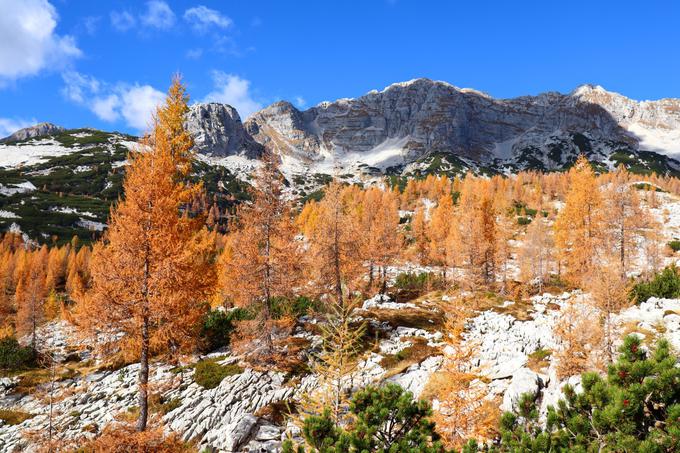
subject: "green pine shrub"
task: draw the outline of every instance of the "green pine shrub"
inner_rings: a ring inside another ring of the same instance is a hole
[[[194,367],[195,371],[194,377],[194,381],[198,384],[207,389],[211,389],[217,387],[225,377],[241,374],[244,370],[236,364],[224,365],[217,364],[217,359],[207,359],[197,362]]]
[[[435,430],[435,424],[429,418],[433,412],[426,401],[414,401],[411,393],[403,390],[399,385],[391,383],[380,387],[368,387],[356,393],[350,402],[350,413],[354,422],[346,426],[340,426],[331,418],[329,409],[322,416],[309,416],[304,420],[303,431],[304,438],[309,446],[309,451],[301,446],[295,447],[291,441],[285,441],[283,448],[284,453],[302,453],[307,451],[323,453],[344,452],[392,452],[437,453],[446,451],[442,445]]]
[[[680,273],[677,267],[673,265],[666,268],[661,272],[656,274],[651,280],[638,283],[633,287],[630,293],[630,298],[638,303],[647,301],[650,297],[669,298],[676,298],[680,297]]]
[[[249,319],[252,317],[247,311],[239,308],[236,308],[229,311],[217,310],[213,310],[207,313],[203,322],[200,335],[201,339],[201,350],[204,352],[209,352],[229,345],[231,335],[236,328],[235,323],[242,320]]]
[[[409,272],[401,273],[396,277],[394,285],[397,290],[418,293],[423,293],[424,291],[442,288],[445,284],[444,280],[441,276],[431,272],[423,272],[419,273]]]
[[[668,242],[668,244],[667,244],[669,247],[673,252],[677,252],[680,251],[680,240],[675,239],[673,240]]]
[[[13,371],[34,368],[37,364],[37,354],[31,347],[22,347],[14,337],[7,337],[0,340],[0,370]]]
[[[565,398],[559,401],[556,407],[549,407],[545,428],[539,423],[537,406],[532,395],[522,395],[517,412],[503,414],[501,421],[501,437],[494,445],[483,447],[488,451],[513,452],[595,452],[599,451],[616,452],[663,452],[680,451],[680,371],[678,358],[672,355],[667,340],[660,340],[653,351],[646,350],[636,335],[625,337],[617,363],[609,366],[607,375],[603,377],[595,373],[582,374],[582,393],[577,393],[572,386],[564,386]],[[476,444],[471,443],[466,451],[475,451]]]

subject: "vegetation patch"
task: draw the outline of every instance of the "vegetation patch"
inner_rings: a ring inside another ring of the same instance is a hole
[[[220,358],[208,359],[197,362],[194,366],[195,373],[194,375],[194,379],[196,383],[207,389],[211,389],[217,387],[222,381],[226,377],[243,373],[244,369],[235,364],[225,365],[220,365],[218,362]]]
[[[417,273],[409,272],[401,273],[396,277],[393,289],[397,293],[393,296],[397,302],[403,302],[412,300],[430,291],[443,289],[446,285],[445,279],[440,275],[430,272]]]
[[[0,340],[0,370],[7,371],[25,370],[36,366],[37,356],[34,350],[29,347],[22,347],[14,337],[7,337]]]
[[[401,326],[406,327],[418,328],[430,331],[437,330],[443,326],[443,315],[438,311],[432,311],[417,307],[415,308],[409,307],[396,310],[390,309],[373,309],[365,310],[366,314],[365,317],[372,318],[380,322],[385,322],[394,328]]]
[[[528,362],[527,364],[528,368],[536,372],[539,372],[550,365],[549,359],[552,355],[552,351],[547,349],[540,348],[535,351],[528,356]]]
[[[8,410],[4,409],[0,409],[0,420],[3,420],[5,424],[12,426],[13,425],[17,425],[35,416],[29,413],[18,411]]]
[[[150,401],[150,411],[164,415],[165,415],[181,406],[182,400],[177,397],[165,400],[162,396],[158,395]]]
[[[229,345],[231,335],[236,328],[235,323],[242,320],[251,319],[252,315],[245,310],[238,308],[229,311],[219,310],[213,310],[206,314],[202,327],[200,335],[202,340],[201,343],[203,352],[209,352]]]
[[[412,343],[412,345],[394,354],[383,357],[380,364],[383,368],[387,370],[386,377],[392,376],[400,373],[404,371],[409,367],[413,365],[421,362],[427,358],[438,353],[438,349],[428,345],[426,339],[417,337],[402,338],[402,342],[406,340]]]
[[[680,249],[680,240],[674,239],[667,244],[670,249],[674,252],[678,252]]]
[[[278,425],[283,425],[288,417],[298,413],[297,404],[291,400],[284,401],[280,401],[272,402],[262,407],[255,412],[254,415]]]
[[[680,274],[677,267],[673,266],[669,266],[661,272],[656,274],[650,281],[643,281],[634,285],[629,294],[630,299],[638,303],[647,301],[650,297],[667,298],[675,298],[680,297]]]

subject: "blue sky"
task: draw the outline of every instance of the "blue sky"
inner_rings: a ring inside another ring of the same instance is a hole
[[[353,1],[238,1],[184,0],[178,1],[0,0],[0,136],[36,121],[48,121],[68,127],[87,126],[135,133],[146,126],[149,111],[159,100],[173,73],[182,72],[193,101],[214,100],[233,104],[243,116],[282,98],[304,108],[341,97],[355,97],[398,81],[427,77],[481,90],[500,98],[553,90],[567,93],[582,83],[595,83],[638,100],[680,96],[680,2],[676,1],[464,1],[359,0]]]

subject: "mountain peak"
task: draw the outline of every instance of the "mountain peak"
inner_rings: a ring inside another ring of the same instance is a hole
[[[392,89],[399,88],[404,88],[412,86],[423,85],[429,86],[430,85],[440,85],[460,90],[459,88],[447,82],[443,81],[436,81],[425,77],[421,77],[401,82],[397,82],[389,85],[379,92],[383,93]]]
[[[580,85],[574,89],[571,93],[572,96],[579,96],[589,94],[594,92],[601,93],[611,93],[600,85],[597,85],[588,83]]]
[[[4,138],[0,139],[0,143],[6,143],[27,140],[27,139],[45,136],[64,131],[64,128],[48,122],[42,122],[35,125],[18,130]]]

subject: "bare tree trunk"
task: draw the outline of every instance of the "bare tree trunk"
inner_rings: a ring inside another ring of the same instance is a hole
[[[36,304],[35,297],[33,294],[31,297],[31,311],[32,335],[31,346],[34,351],[37,349],[37,321]]]
[[[149,305],[148,296],[149,288],[148,284],[149,280],[149,251],[148,248],[144,265],[144,278],[142,291],[144,307],[142,316],[141,337],[141,346],[140,367],[138,377],[138,383],[139,393],[138,397],[139,405],[139,416],[137,424],[137,431],[141,432],[146,430],[148,417],[148,387],[149,365],[149,345],[150,341],[149,328]]]
[[[53,420],[53,398],[55,382],[56,366],[53,352],[50,352],[51,366],[51,379],[49,397],[49,417],[48,440],[48,450],[50,453],[53,451],[52,444]]]
[[[148,316],[144,316],[142,327],[142,339],[140,363],[140,368],[138,378],[139,395],[138,398],[140,411],[137,426],[137,431],[145,431],[146,429],[148,416],[148,387],[149,365],[149,321]]]

